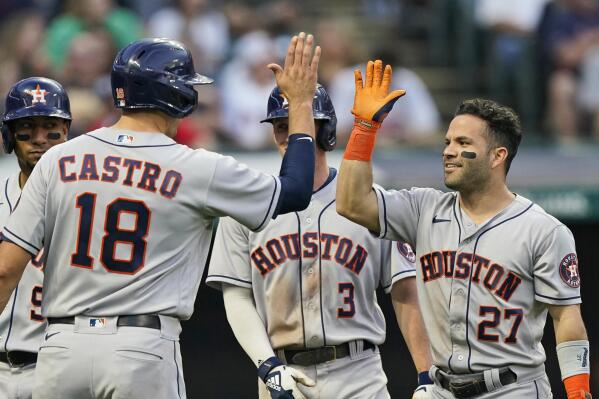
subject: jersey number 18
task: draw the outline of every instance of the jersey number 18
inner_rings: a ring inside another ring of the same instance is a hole
[[[104,230],[100,252],[100,261],[108,272],[123,274],[134,274],[144,266],[147,243],[145,239],[148,234],[151,216],[151,212],[144,202],[140,201],[122,198],[117,198],[106,207]],[[96,194],[87,192],[78,196],[76,200],[76,207],[80,209],[76,250],[71,256],[71,262],[73,266],[91,269],[94,263],[94,258],[90,253],[90,247],[94,218],[96,199]],[[120,218],[126,213],[134,216],[135,222],[133,228],[125,229],[120,226]],[[122,244],[130,247],[130,259],[120,259],[116,257],[117,244]]]

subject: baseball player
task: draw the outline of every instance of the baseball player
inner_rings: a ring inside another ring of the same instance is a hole
[[[336,142],[336,116],[331,100],[323,87],[319,85],[312,105],[316,128],[316,165],[312,198],[307,210],[280,216],[260,232],[253,232],[231,218],[222,218],[217,233],[207,279],[208,284],[222,289],[228,320],[239,342],[258,368],[260,398],[370,398],[390,398],[378,348],[385,338],[385,321],[376,297],[376,288],[381,285],[387,293],[392,292],[399,322],[418,371],[424,372],[421,383],[426,384],[431,361],[425,332],[417,302],[415,285],[414,254],[408,245],[378,239],[362,227],[338,215],[335,209],[337,171],[327,165],[326,153],[334,149]],[[285,155],[289,139],[287,101],[276,87],[269,97],[267,118],[261,122],[272,122],[275,141],[281,154]]]
[[[427,188],[394,191],[372,188],[371,154],[377,130],[385,115],[404,91],[389,92],[391,68],[377,61],[368,63],[364,83],[360,71],[356,71],[356,93],[353,112],[356,118],[352,135],[341,166],[337,196],[337,210],[343,215],[377,233],[382,238],[403,240],[416,248],[419,299],[432,348],[433,366],[429,374],[435,382],[432,394],[436,398],[551,398],[552,394],[544,368],[545,352],[540,343],[548,311],[552,317],[556,335],[559,364],[569,399],[589,399],[589,343],[580,311],[580,279],[574,240],[568,228],[529,200],[510,191],[506,184],[506,176],[523,135],[517,115],[510,109],[488,100],[476,99],[462,102],[448,128],[443,156],[445,186],[455,191],[445,193]]]
[[[66,140],[71,119],[69,100],[67,94],[59,83],[43,77],[32,77],[17,82],[7,94],[1,129],[5,153],[16,153],[20,170],[0,184],[0,230],[4,225],[8,218],[18,205],[23,187],[43,154],[53,146],[62,143]],[[25,269],[23,274],[0,317],[0,397],[8,399],[22,399],[31,398],[38,349],[42,341],[46,323],[45,319],[41,314],[43,271],[42,253],[40,251]]]
[[[311,107],[315,89],[320,48],[314,49],[313,36],[302,33],[291,40],[284,67],[269,64],[289,100],[291,137],[280,177],[266,175],[250,169],[229,157],[176,144],[173,139],[179,121],[195,110],[198,94],[193,87],[213,81],[195,72],[190,52],[181,43],[164,39],[144,39],[131,43],[118,53],[112,68],[112,89],[115,105],[124,112],[114,126],[89,132],[47,152],[37,165],[24,189],[20,202],[2,231],[5,239],[0,246],[0,310],[4,307],[27,262],[43,247],[45,264],[42,315],[48,319],[48,326],[39,353],[33,397],[46,399],[125,398],[186,398],[179,345],[180,320],[190,317],[209,248],[212,222],[216,217],[229,215],[253,230],[261,230],[275,215],[303,209],[308,205],[314,174],[314,127]]]

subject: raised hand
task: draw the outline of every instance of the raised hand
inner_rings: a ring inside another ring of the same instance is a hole
[[[281,92],[290,103],[297,103],[308,102],[312,104],[317,82],[317,73],[321,50],[319,46],[314,47],[314,39],[313,35],[302,32],[298,35],[293,37],[289,44],[283,68],[277,64],[271,63],[267,67],[273,71],[277,84]]]
[[[369,61],[366,68],[366,79],[364,83],[360,69],[354,70],[355,84],[355,93],[354,104],[352,112],[356,117],[368,121],[381,122],[391,110],[396,100],[406,94],[405,90],[397,90],[389,93],[392,76],[392,69],[390,65],[386,65],[383,72],[383,64],[381,60]]]

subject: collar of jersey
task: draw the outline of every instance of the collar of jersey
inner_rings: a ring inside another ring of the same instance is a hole
[[[101,128],[86,134],[88,135],[111,144],[116,145],[132,147],[149,146],[167,146],[176,144],[176,142],[165,134],[158,132],[141,132],[128,130],[108,128]],[[133,137],[133,141],[130,143],[117,143],[116,138],[121,135],[125,135]]]
[[[330,185],[335,179],[337,175],[337,171],[334,167],[329,167],[329,175],[326,180],[319,188],[314,191],[313,192],[312,196],[316,196],[316,194],[322,191]]]

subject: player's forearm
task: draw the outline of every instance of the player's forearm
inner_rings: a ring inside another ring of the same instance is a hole
[[[290,101],[289,106],[289,134],[300,133],[308,134],[313,138],[315,138],[315,130],[312,103],[313,99],[310,98],[309,102],[301,102],[295,103]]]
[[[8,302],[13,291],[21,277],[25,267],[31,258],[31,255],[18,246],[8,241],[0,242],[0,312],[2,312]]]
[[[550,313],[553,320],[556,339],[557,344],[570,341],[588,340],[586,329],[581,314],[579,305],[571,305],[567,306],[554,306],[550,307]]]
[[[235,336],[241,346],[257,367],[265,360],[275,355],[271,345],[264,324],[257,311],[254,302],[251,289],[229,285],[223,286],[223,297],[228,321]]]
[[[376,195],[372,189],[373,179],[371,163],[362,161],[343,159],[339,172],[336,196],[336,209],[339,214],[365,227],[374,232],[380,232],[380,227],[378,209],[378,203]]]
[[[420,310],[416,294],[416,289],[414,279],[410,278],[399,281],[394,286],[392,292],[392,301],[398,324],[411,355],[415,366],[418,372],[428,371],[432,364],[428,335],[425,329]]]

